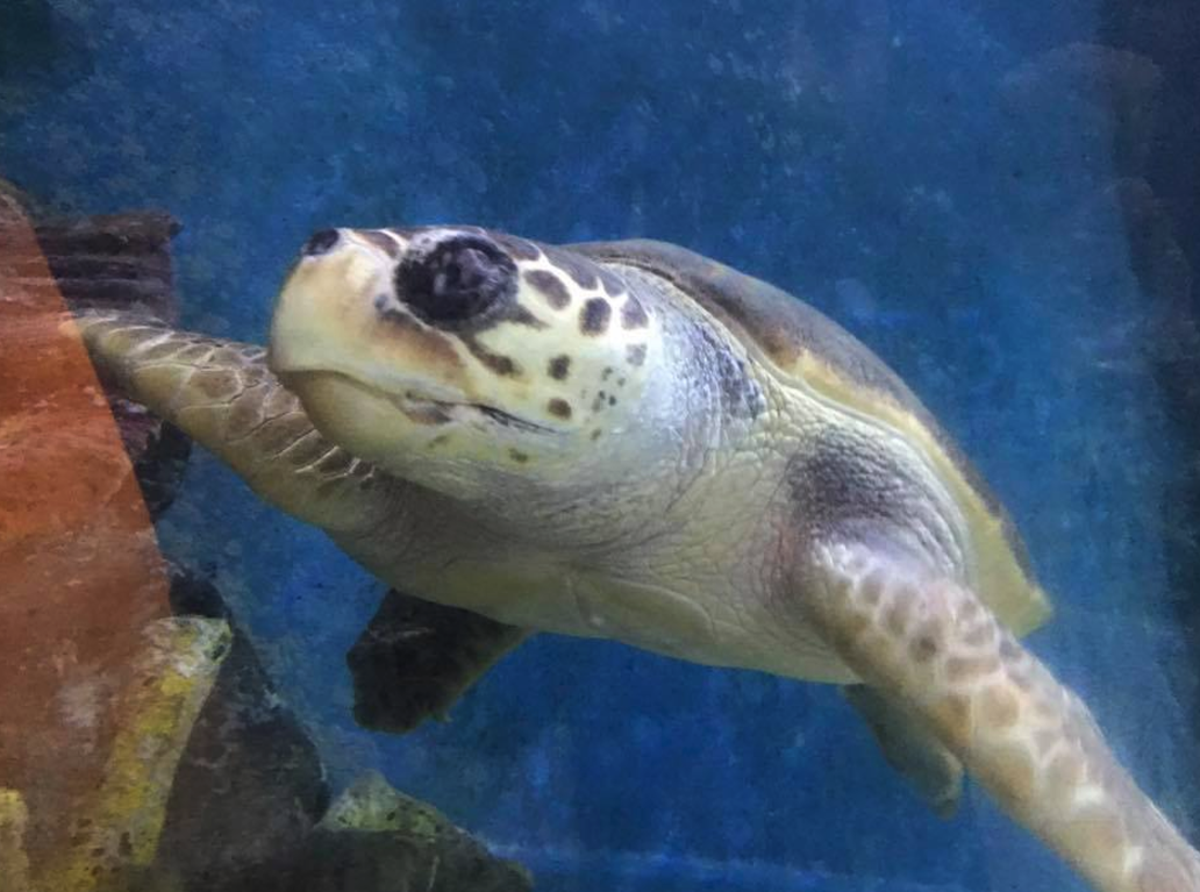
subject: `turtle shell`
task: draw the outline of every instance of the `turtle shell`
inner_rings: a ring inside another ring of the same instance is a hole
[[[598,262],[638,267],[670,282],[739,337],[750,351],[775,365],[784,377],[799,378],[827,398],[881,421],[901,433],[928,458],[964,514],[975,552],[983,599],[1014,632],[1023,635],[1049,618],[1050,605],[1034,578],[1026,547],[1006,510],[960,448],[900,377],[856,337],[810,305],[770,284],[679,246],[654,240],[580,243],[568,247]]]

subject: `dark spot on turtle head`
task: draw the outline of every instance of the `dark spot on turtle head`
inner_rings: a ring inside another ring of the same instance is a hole
[[[632,344],[627,346],[626,351],[626,356],[627,360],[631,365],[640,366],[644,363],[647,353],[647,346],[644,344]]]
[[[568,402],[560,398],[555,398],[550,400],[547,406],[548,411],[553,415],[559,418],[568,419],[572,416],[572,407]]]
[[[591,440],[595,441],[599,439],[602,434],[601,429],[594,429],[591,433]]]
[[[510,311],[505,314],[504,320],[516,324],[529,327],[537,330],[541,330],[547,328],[548,324],[537,317],[525,307],[518,304],[512,307]]]
[[[631,294],[624,304],[621,311],[621,324],[624,329],[634,329],[645,328],[649,323],[649,318],[641,302]]]
[[[608,404],[610,407],[617,405],[617,398],[612,395],[608,395]]]
[[[546,270],[536,270],[526,272],[522,275],[529,284],[543,294],[550,306],[556,309],[562,309],[567,307],[571,301],[570,293],[560,277]]]
[[[380,230],[363,229],[354,231],[356,235],[366,241],[374,245],[386,253],[390,257],[394,258],[398,256],[400,251],[398,243],[384,231]]]
[[[583,333],[589,335],[596,335],[601,334],[607,330],[611,318],[612,310],[611,305],[606,298],[595,297],[587,300],[580,314],[580,328]]]
[[[618,387],[624,387],[627,379],[623,376],[618,378],[616,383]]]
[[[556,380],[565,380],[569,374],[571,360],[569,356],[565,355],[560,355],[553,358],[549,361],[548,370],[549,375]]]
[[[513,448],[509,450],[509,454],[512,460],[518,463],[523,464],[529,462],[529,455],[519,450]]]
[[[475,335],[465,333],[459,336],[463,343],[474,356],[489,369],[498,375],[507,377],[520,375],[521,367],[510,357],[495,353],[479,342]]]
[[[312,234],[302,247],[300,253],[304,257],[318,256],[328,253],[338,244],[341,238],[340,232],[336,229],[323,229]]]

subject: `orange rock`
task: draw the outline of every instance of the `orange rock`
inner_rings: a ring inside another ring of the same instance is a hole
[[[132,718],[120,715],[149,623],[169,615],[167,574],[133,472],[99,384],[79,339],[60,327],[66,309],[27,220],[11,198],[0,191],[0,643],[0,789],[18,790],[29,812],[24,842],[33,863],[62,851],[70,813],[103,784],[116,737]]]

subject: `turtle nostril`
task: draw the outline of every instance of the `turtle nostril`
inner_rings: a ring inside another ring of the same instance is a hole
[[[514,296],[517,289],[517,268],[512,259],[494,241],[478,235],[455,235],[424,249],[415,250],[401,262],[396,272],[397,295],[420,318],[429,323],[450,325],[466,323],[484,316],[489,310]]]
[[[336,229],[324,229],[313,234],[302,247],[301,252],[302,256],[318,256],[329,252],[340,240],[340,232]]]

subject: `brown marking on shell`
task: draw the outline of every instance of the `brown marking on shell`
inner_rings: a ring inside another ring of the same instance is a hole
[[[579,324],[581,332],[586,335],[599,335],[606,331],[611,320],[612,308],[608,300],[600,297],[595,297],[587,300],[580,312]]]
[[[383,230],[357,229],[352,232],[360,238],[376,246],[393,258],[397,257],[400,252],[399,244]]]
[[[569,375],[571,362],[571,358],[564,354],[552,358],[548,364],[548,373],[550,377],[556,380],[566,380]]]
[[[641,302],[631,294],[626,300],[621,310],[621,322],[622,328],[629,330],[644,328],[649,325],[649,318]]]
[[[505,377],[512,377],[519,376],[522,371],[518,363],[510,357],[495,353],[481,343],[473,333],[460,333],[460,339],[471,353],[482,363],[495,374]]]
[[[524,272],[523,276],[527,283],[541,293],[552,308],[562,310],[571,304],[571,297],[567,288],[558,275],[545,270],[534,270]]]
[[[572,407],[568,402],[560,398],[552,398],[547,405],[547,409],[551,414],[563,419],[569,419],[572,415]]]

